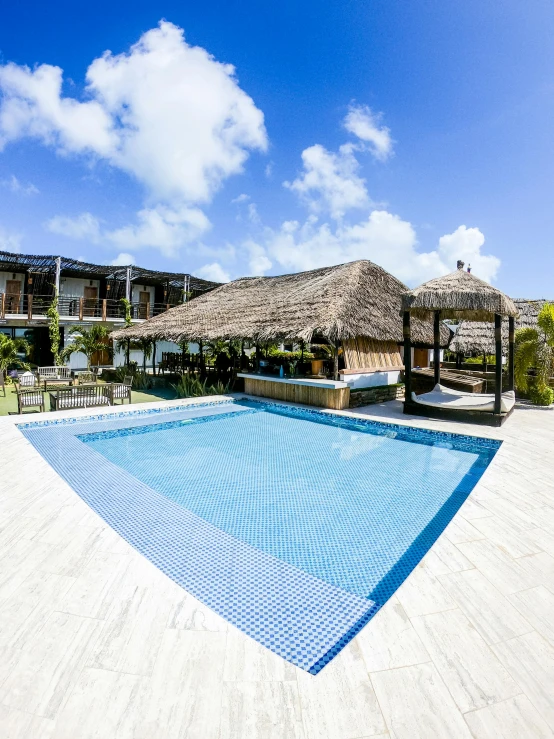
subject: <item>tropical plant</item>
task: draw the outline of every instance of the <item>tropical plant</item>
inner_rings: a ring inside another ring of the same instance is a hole
[[[22,360],[18,355],[22,353],[28,354],[30,347],[28,343],[25,339],[16,338],[12,339],[5,334],[0,333],[0,372],[4,373],[11,367],[16,367],[27,370],[29,369],[29,364]]]
[[[530,390],[529,394],[529,398],[533,404],[541,406],[548,406],[552,404],[554,400],[554,390],[549,386],[542,388],[536,387],[538,386],[533,386]]]
[[[219,381],[214,385],[208,384],[207,380],[202,380],[193,375],[183,374],[177,383],[172,386],[178,398],[197,397],[201,397],[209,395],[214,395],[225,394],[231,391],[232,383],[224,384]]]
[[[88,329],[77,326],[71,328],[69,332],[73,337],[73,342],[64,348],[60,354],[60,357],[63,362],[68,361],[70,357],[73,353],[80,352],[84,354],[87,360],[87,369],[90,369],[92,358],[95,353],[100,352],[111,352],[111,348],[107,342],[109,335],[109,331],[105,326],[99,325],[95,325]]]
[[[61,362],[60,357],[60,341],[61,341],[59,325],[58,298],[58,293],[56,288],[55,290],[54,297],[47,311],[47,316],[49,320],[49,334],[51,349],[53,356],[54,365],[59,366]]]
[[[151,357],[154,345],[153,340],[148,338],[144,338],[131,342],[131,348],[140,350],[142,352],[143,360],[143,371],[146,375],[146,364],[147,360]]]
[[[515,340],[514,371],[516,387],[523,392],[527,392],[531,386],[536,398],[542,397],[545,401],[549,396],[545,389],[549,387],[549,379],[554,373],[554,304],[547,303],[542,307],[537,320],[537,328],[523,328],[516,331]],[[533,375],[529,376],[532,369]]]

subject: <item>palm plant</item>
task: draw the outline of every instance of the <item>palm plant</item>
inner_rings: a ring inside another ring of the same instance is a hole
[[[549,379],[554,373],[554,304],[546,304],[542,307],[537,320],[537,328],[522,328],[517,331],[515,337],[514,371],[516,387],[526,393],[532,381],[533,386],[531,389],[537,397],[541,396],[552,403],[552,392],[549,386]],[[529,374],[530,368],[536,371],[531,381]]]
[[[90,369],[92,358],[95,353],[106,352],[111,352],[111,348],[108,343],[109,331],[105,326],[99,325],[95,325],[88,329],[76,326],[70,329],[69,333],[74,337],[73,342],[63,349],[59,356],[63,362],[67,361],[73,353],[80,352],[84,354],[87,360],[87,369]]]
[[[11,367],[16,367],[28,370],[30,366],[18,356],[18,353],[24,353],[27,355],[30,349],[28,342],[24,339],[16,338],[13,339],[0,332],[0,372],[4,373]]]

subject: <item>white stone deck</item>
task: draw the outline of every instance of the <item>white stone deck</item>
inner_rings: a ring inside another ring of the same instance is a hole
[[[530,738],[552,737],[554,724],[554,410],[518,409],[502,429],[488,429],[400,416],[396,402],[356,410],[359,415],[500,438],[505,441],[491,466],[440,539],[384,608],[316,678],[292,666],[236,630],[176,585],[115,534],[59,477],[16,430],[13,417],[0,419],[0,736],[5,739],[351,739]]]

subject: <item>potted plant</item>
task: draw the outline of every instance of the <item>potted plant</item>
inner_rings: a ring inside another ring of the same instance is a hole
[[[312,375],[323,375],[323,362],[331,356],[332,352],[331,347],[325,344],[316,344],[311,346],[311,351],[313,354],[313,358],[311,361],[311,371]]]

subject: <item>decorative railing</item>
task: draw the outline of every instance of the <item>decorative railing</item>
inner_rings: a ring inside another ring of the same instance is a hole
[[[60,317],[68,317],[80,320],[95,319],[103,321],[125,319],[125,309],[120,300],[106,298],[102,299],[78,297],[61,295],[58,299],[58,310]],[[25,317],[29,320],[35,318],[45,318],[52,301],[52,296],[26,294],[24,295],[4,293],[0,293],[0,319],[4,319],[8,316]],[[164,312],[175,306],[168,303],[153,303],[131,302],[131,319],[136,320],[144,320]]]

